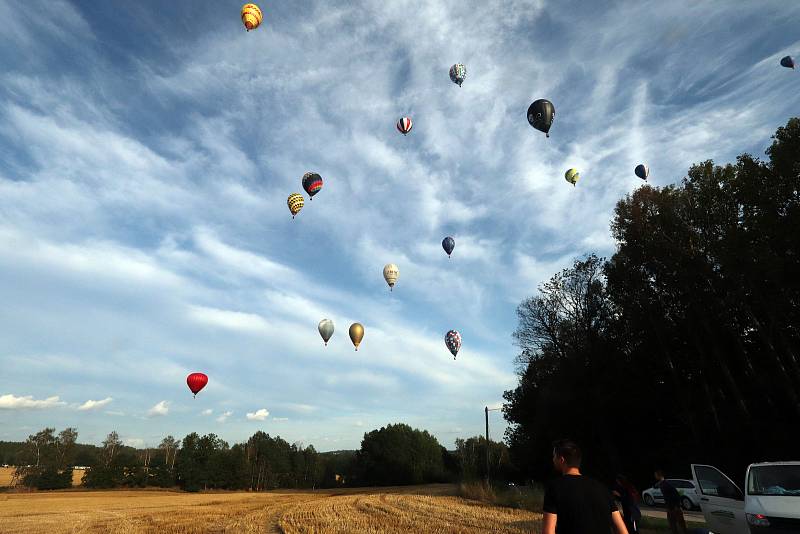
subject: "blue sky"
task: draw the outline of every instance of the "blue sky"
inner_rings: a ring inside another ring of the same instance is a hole
[[[614,253],[608,225],[617,199],[641,185],[632,168],[646,161],[655,186],[677,182],[693,161],[729,161],[744,150],[761,156],[774,130],[799,111],[800,74],[777,66],[783,54],[800,55],[800,6],[789,2],[575,2],[539,0],[303,2],[263,3],[264,25],[245,33],[239,18],[240,2],[50,2],[0,1],[0,370],[0,440],[18,440],[45,426],[77,426],[82,442],[97,442],[114,429],[131,445],[156,445],[165,434],[214,433],[233,443],[261,430],[326,450],[358,447],[364,432],[397,421],[428,429],[450,448],[455,438],[482,433],[484,405],[500,406],[502,392],[515,386],[515,306],[547,278],[586,252]],[[326,183],[293,221],[285,203],[306,171],[319,171]],[[550,140],[528,126],[525,115],[529,103],[547,97],[557,108]],[[193,370],[209,374],[209,386],[193,400],[184,379]],[[455,363],[443,343],[450,328],[460,330],[464,344]],[[315,328],[322,317],[333,319],[337,331],[326,349]],[[355,353],[346,332],[355,320],[367,329],[361,348]],[[392,261],[401,271],[394,293],[383,282],[382,267]],[[447,69],[458,61],[469,71],[462,89],[450,82]],[[402,115],[412,116],[414,129],[405,139],[393,126]],[[455,236],[456,250],[449,261],[439,245],[445,235]],[[582,171],[575,189],[562,176],[570,166]],[[505,425],[497,411],[492,416],[492,436],[498,439]]]

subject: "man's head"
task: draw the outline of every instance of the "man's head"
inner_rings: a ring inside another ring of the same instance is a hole
[[[654,473],[654,475],[657,481],[662,481],[666,478],[665,477],[663,470],[659,469],[657,469]]]
[[[561,439],[553,443],[553,464],[556,470],[562,473],[566,473],[571,468],[580,468],[581,460],[581,451],[579,447],[574,441],[567,439]]]

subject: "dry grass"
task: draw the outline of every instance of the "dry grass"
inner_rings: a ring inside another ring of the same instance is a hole
[[[12,485],[12,481],[15,469],[13,468],[6,468],[0,467],[0,487],[7,487]],[[73,470],[73,477],[72,482],[73,486],[77,486],[81,485],[83,475],[85,471],[83,470]]]
[[[0,494],[0,533],[45,532],[55,534],[76,532],[137,534],[142,533],[232,533],[237,532],[336,533],[355,532],[378,533],[421,532],[470,533],[485,532],[540,532],[541,515],[526,511],[497,507],[452,496],[456,489],[450,485],[364,490],[285,491],[262,493],[213,493],[191,494],[168,491],[78,491]]]

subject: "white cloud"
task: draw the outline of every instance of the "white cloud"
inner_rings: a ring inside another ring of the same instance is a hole
[[[59,396],[53,396],[40,400],[34,399],[33,396],[16,396],[12,394],[0,395],[0,409],[11,410],[38,409],[46,409],[65,405],[66,403],[59,400]]]
[[[107,405],[112,402],[113,398],[107,397],[101,400],[88,400],[77,408],[78,410],[82,411],[95,410],[103,407]]]
[[[164,416],[168,414],[169,410],[168,404],[169,405],[168,401],[162,400],[148,410],[147,415],[149,417]]]
[[[123,440],[123,444],[131,447],[138,448],[143,448],[145,444],[144,439],[140,438],[126,438]]]
[[[247,420],[254,421],[264,421],[268,417],[269,413],[267,410],[262,408],[253,413],[246,413]]]
[[[234,413],[231,411],[226,411],[216,418],[217,423],[223,423]]]
[[[212,409],[206,409],[201,412],[201,415],[206,416],[210,415],[214,412],[213,411]]]
[[[277,422],[285,422],[289,420],[289,418],[287,417],[274,417],[273,416],[272,421]]]

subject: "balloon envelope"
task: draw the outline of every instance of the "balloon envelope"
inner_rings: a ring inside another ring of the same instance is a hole
[[[399,277],[399,268],[394,264],[390,264],[385,265],[383,269],[383,275],[386,281],[390,288],[394,286]]]
[[[565,180],[575,186],[577,182],[580,178],[580,175],[577,169],[572,168],[565,172]]]
[[[466,74],[466,68],[463,64],[457,63],[450,68],[449,75],[452,82],[457,84],[461,86],[465,78]]]
[[[649,175],[649,167],[645,164],[640,164],[636,166],[635,171],[636,176],[646,181]]]
[[[540,99],[533,102],[528,109],[527,116],[529,124],[536,129],[545,133],[548,138],[549,136],[549,131],[554,120],[555,112],[553,104],[548,100],[544,99]]]
[[[297,193],[293,193],[289,195],[287,200],[287,204],[293,217],[301,210],[304,204],[303,196]]]
[[[404,118],[399,119],[396,126],[398,131],[404,135],[406,135],[412,130],[413,124],[411,118],[407,117],[402,117]]]
[[[349,335],[354,345],[356,352],[364,336],[364,330],[363,326],[359,323],[353,323],[349,329]]]
[[[334,324],[332,320],[324,319],[319,322],[318,326],[318,330],[326,346],[332,336],[334,332]]]
[[[248,31],[255,29],[260,25],[263,19],[263,15],[260,9],[256,4],[248,3],[243,6],[241,12],[241,18],[244,25]]]
[[[795,63],[794,59],[790,56],[784,56],[780,61],[781,66],[794,69],[795,67]]]
[[[186,380],[189,388],[195,396],[201,390],[205,387],[208,382],[208,378],[205,374],[196,372],[188,375]]]
[[[320,191],[323,186],[323,181],[321,177],[318,173],[312,172],[308,172],[303,175],[302,181],[302,186],[308,195],[310,199],[316,194]]]
[[[455,246],[455,242],[453,238],[449,236],[448,236],[444,238],[442,242],[442,246],[445,251],[448,255],[448,258],[452,253],[453,251]]]
[[[462,342],[460,333],[454,330],[451,330],[446,333],[445,338],[445,343],[448,349],[456,360],[456,356],[461,346]]]

